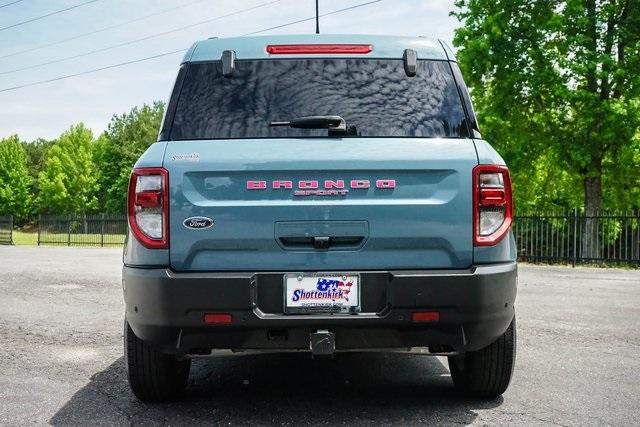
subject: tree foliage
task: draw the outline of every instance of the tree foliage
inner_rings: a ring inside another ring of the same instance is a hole
[[[39,186],[39,174],[45,169],[46,163],[45,165],[46,156],[49,150],[56,142],[56,140],[48,140],[40,138],[30,142],[22,142],[22,145],[26,154],[28,169],[30,177],[30,194],[32,199],[35,200],[40,191]],[[32,216],[37,213],[38,208],[37,204],[32,203]]]
[[[30,142],[22,142],[23,147],[27,157],[29,173],[36,181],[40,172],[44,170],[47,151],[56,143],[56,140],[48,140],[41,138],[35,140]]]
[[[458,48],[458,59],[475,99],[484,136],[500,150],[513,171],[516,200],[521,208],[576,207],[583,205],[588,215],[601,208],[627,208],[640,206],[640,144],[637,136],[640,120],[640,1],[629,0],[457,0],[454,14],[464,25],[456,31],[454,43]]]
[[[38,198],[38,204],[42,213],[54,213],[58,214],[75,213],[86,213],[96,210],[98,205],[96,195],[97,185],[96,169],[92,158],[92,146],[93,136],[90,130],[81,123],[73,126],[61,135],[58,141],[50,148],[45,161],[45,169],[39,173],[38,179],[40,191]]]
[[[134,164],[140,156],[156,139],[161,120],[164,112],[164,103],[156,102],[151,105],[146,104],[139,108],[135,107],[128,113],[120,115],[114,115],[108,129],[94,144],[94,155],[96,164],[100,165],[99,189],[100,199],[100,205],[105,212],[120,213],[124,212],[126,208],[126,198],[128,182],[131,170]]]
[[[0,215],[14,215],[17,221],[21,222],[29,215],[32,199],[30,193],[30,178],[27,165],[27,158],[24,149],[17,136],[11,136],[7,138],[0,140]]]

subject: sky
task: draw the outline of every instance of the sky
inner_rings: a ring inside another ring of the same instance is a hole
[[[315,16],[315,0],[21,0],[0,0],[0,139],[17,133],[21,140],[31,141],[37,138],[54,139],[74,123],[83,122],[97,135],[104,131],[113,115],[128,112],[132,107],[157,100],[167,101],[183,52],[57,81],[7,91],[3,89],[20,86],[187,48],[196,40],[211,37],[230,37],[262,30]],[[319,19],[321,33],[385,34],[415,36],[421,35],[445,40],[450,44],[458,20],[449,16],[454,0],[382,0],[375,3]],[[315,22],[311,20],[259,33],[264,34],[306,34],[315,32]],[[363,3],[371,0],[320,0],[320,14]],[[27,23],[15,25],[65,8],[69,10]],[[37,49],[69,38],[73,40]],[[95,50],[102,50],[88,55],[82,55]]]

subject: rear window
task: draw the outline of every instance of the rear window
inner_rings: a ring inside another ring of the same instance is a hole
[[[236,61],[236,69],[232,77],[223,77],[221,61],[189,64],[179,93],[169,140],[237,138],[327,137],[327,129],[296,129],[285,127],[269,127],[270,121],[286,121],[304,116],[337,115],[344,118],[352,136],[367,137],[467,137],[468,131],[461,101],[449,64],[444,61],[419,60],[416,77],[406,77],[402,60],[382,59],[286,59],[282,60],[248,60]]]

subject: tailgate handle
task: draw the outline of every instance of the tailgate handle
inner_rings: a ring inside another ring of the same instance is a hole
[[[331,240],[332,238],[328,236],[315,236],[313,239],[313,244],[314,248],[320,250],[324,250],[329,249],[329,248],[331,244]]]
[[[363,242],[365,236],[294,236],[286,237],[282,236],[278,239],[284,247],[288,249],[309,249],[324,250],[357,247]]]

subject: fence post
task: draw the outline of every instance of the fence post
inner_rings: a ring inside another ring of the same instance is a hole
[[[41,240],[41,216],[39,213],[37,223],[37,245],[40,246]]]
[[[12,245],[14,244],[13,239],[13,232],[14,220],[13,215],[10,215],[9,218],[9,244]]]
[[[578,220],[578,215],[577,208],[575,208],[574,211],[574,228],[573,249],[573,257],[572,266],[574,267],[576,266],[577,258],[577,234],[578,226],[577,228]]]
[[[71,226],[71,221],[70,216],[67,216],[67,230],[68,232],[67,241],[69,248],[70,246]]]
[[[101,214],[100,222],[101,226],[101,247],[104,247],[104,231],[105,213]]]

